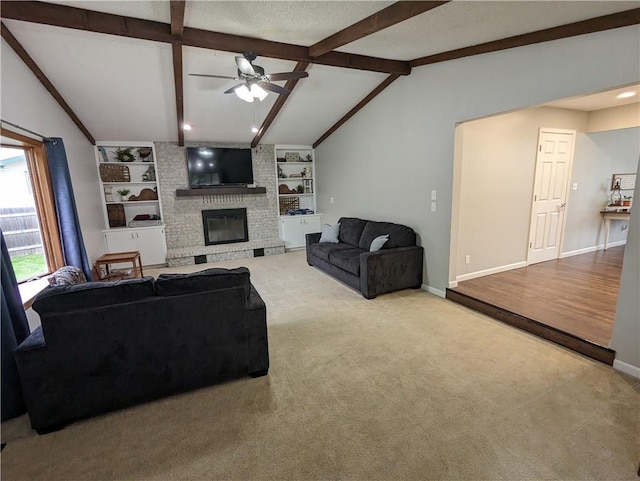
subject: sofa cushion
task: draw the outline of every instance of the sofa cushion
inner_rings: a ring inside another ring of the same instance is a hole
[[[363,249],[351,247],[352,248],[334,251],[329,254],[329,259],[330,263],[354,275],[359,276],[360,274],[360,253],[365,252]]]
[[[325,261],[329,262],[329,257],[331,253],[339,250],[350,249],[354,247],[348,244],[340,243],[336,244],[332,243],[316,243],[308,246],[307,248],[310,253],[315,256]]]
[[[368,221],[364,228],[360,240],[359,247],[368,251],[372,242],[377,236],[388,234],[389,238],[388,242],[382,248],[387,249],[399,247],[406,247],[416,245],[416,235],[412,228],[402,225],[393,223]]]
[[[205,291],[209,291],[239,286],[243,287],[245,291],[245,295],[248,299],[251,291],[250,276],[249,268],[243,267],[233,269],[215,268],[208,269],[193,273],[185,274],[161,274],[157,279],[155,285],[156,289],[155,291],[158,296],[175,296]]]
[[[349,244],[354,247],[358,247],[362,233],[367,221],[357,218],[342,217],[339,221],[340,224],[339,241],[343,243]]]
[[[37,295],[33,303],[33,309],[42,316],[48,314],[65,312],[82,309],[87,309],[134,301],[154,296],[154,277],[143,277],[145,278],[128,279],[112,282],[89,282],[81,284],[58,286],[48,286]]]
[[[340,226],[340,223],[334,225],[326,224],[323,225],[320,239],[319,240],[320,243],[337,243],[339,242],[338,238]]]

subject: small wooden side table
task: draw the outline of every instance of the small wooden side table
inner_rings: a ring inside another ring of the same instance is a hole
[[[125,276],[135,278],[144,276],[142,267],[140,254],[139,251],[109,253],[101,256],[96,260],[96,269],[101,280],[108,278],[110,274],[110,264],[127,263],[132,263],[132,272],[130,276]],[[101,266],[104,266],[104,270],[106,274],[102,277],[102,271]]]
[[[628,220],[630,217],[630,209],[628,206],[626,210],[614,211],[600,211],[604,221],[604,232],[605,236],[604,243],[604,250],[607,250],[608,246],[609,237],[611,220]]]

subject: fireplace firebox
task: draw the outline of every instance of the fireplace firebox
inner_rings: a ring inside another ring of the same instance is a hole
[[[248,233],[246,207],[237,209],[226,209],[206,210],[202,211],[203,225],[204,229],[205,245],[211,245],[232,243],[239,242],[246,242],[249,240]]]

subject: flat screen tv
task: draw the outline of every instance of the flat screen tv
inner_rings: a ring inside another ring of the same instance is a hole
[[[253,178],[251,148],[194,147],[187,147],[187,164],[190,188],[198,188],[212,186],[234,186],[253,184]]]

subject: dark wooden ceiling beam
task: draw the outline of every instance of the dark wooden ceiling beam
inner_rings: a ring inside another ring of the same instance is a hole
[[[4,0],[0,12],[2,18],[17,20],[139,39],[170,43],[176,43],[176,38],[172,36],[170,24],[110,14],[61,5],[35,1],[12,1]],[[238,53],[251,50],[260,56],[300,62],[308,62],[338,67],[408,75],[411,69],[408,62],[336,52],[331,52],[316,58],[309,57],[308,47],[185,27],[182,36],[182,45]]]
[[[346,114],[317,140],[313,144],[313,148],[315,148],[325,140],[334,132],[345,123],[367,104],[385,89],[401,75],[398,74],[392,74],[380,84],[360,102]]]
[[[411,67],[416,67],[476,55],[535,44],[618,28],[640,24],[640,8],[638,8],[608,15],[537,31],[484,43],[415,59],[410,62]]]
[[[174,84],[177,120],[177,126],[178,142],[179,146],[184,146],[184,96],[183,73],[183,64],[182,47],[180,44],[174,43],[172,46],[173,68],[174,72]]]
[[[174,75],[174,86],[176,107],[177,119],[178,146],[184,146],[184,96],[183,73],[183,56],[182,45],[180,40],[184,29],[185,0],[170,0],[171,29],[171,33],[174,38],[172,45],[172,55]]]
[[[3,21],[0,26],[2,37],[21,59],[28,68],[33,72],[36,77],[72,120],[89,141],[95,146],[95,139],[61,95],[32,58],[24,48],[13,35]]]
[[[171,0],[170,3],[171,29],[171,33],[173,37],[178,37],[178,38],[182,35],[184,27],[184,16],[186,0]]]
[[[448,3],[448,1],[399,1],[379,11],[360,21],[324,39],[309,47],[309,56],[314,57],[321,56],[342,46],[382,30],[444,4]]]
[[[258,132],[251,143],[251,147],[254,148],[258,145],[261,139],[264,135],[281,110],[291,93],[287,95],[279,95],[276,101],[266,117]],[[300,79],[293,79],[287,81],[284,87],[292,92]],[[309,64],[308,62],[300,62],[295,66],[294,71],[304,71],[308,68]]]

